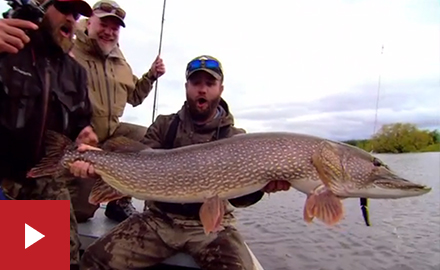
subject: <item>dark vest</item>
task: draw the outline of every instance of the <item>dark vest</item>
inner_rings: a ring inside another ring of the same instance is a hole
[[[199,211],[202,204],[200,203],[194,203],[182,204],[159,202],[155,202],[155,206],[165,213],[169,213],[179,215],[196,218],[198,219],[199,215]],[[179,116],[176,113],[169,127],[166,135],[164,145],[163,143],[162,148],[166,149],[170,149],[174,148],[174,142],[179,124],[180,120]],[[218,134],[217,132],[211,140],[217,140],[227,138],[229,126],[225,126],[220,128]]]

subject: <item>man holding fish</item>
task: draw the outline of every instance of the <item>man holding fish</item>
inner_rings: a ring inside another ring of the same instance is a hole
[[[220,221],[224,229],[216,234],[206,235],[199,214],[202,203],[182,204],[146,201],[148,208],[142,213],[133,215],[89,247],[83,255],[82,269],[121,269],[142,268],[154,265],[173,255],[177,251],[183,251],[191,254],[202,269],[214,269],[247,270],[253,269],[253,262],[241,236],[234,226],[235,219],[232,213],[234,207],[246,207],[256,203],[262,198],[265,192],[275,192],[289,189],[291,184],[281,181],[276,181],[268,184],[263,190],[241,197],[229,200]],[[226,102],[221,97],[223,90],[223,69],[221,63],[214,57],[203,55],[192,60],[188,63],[186,71],[186,101],[182,107],[176,114],[166,115],[159,115],[156,120],[148,129],[142,142],[149,147],[167,149],[228,138],[237,134],[245,133],[244,129],[234,128],[234,120]],[[85,162],[76,161],[70,169],[80,175],[96,176],[93,166]]]
[[[233,127],[233,118],[225,101],[220,97],[223,89],[223,70],[218,60],[209,56],[201,56],[192,60],[187,66],[186,79],[187,101],[178,113],[171,115],[160,115],[148,130],[142,144],[134,145],[122,137],[107,143],[103,149],[117,147],[121,151],[143,151],[143,153],[113,153],[105,151],[83,151],[94,147],[82,146],[77,150],[68,150],[61,158],[61,166],[91,176],[97,173],[100,177],[93,188],[89,199],[91,203],[99,203],[129,195],[146,201],[148,207],[143,214],[135,214],[88,247],[81,263],[84,269],[139,269],[156,264],[179,251],[190,253],[202,269],[252,269],[252,262],[241,237],[233,225],[232,206],[247,207],[259,201],[265,192],[271,190],[286,190],[292,187],[306,195],[303,210],[303,221],[310,223],[317,219],[330,226],[339,223],[344,217],[343,199],[351,198],[394,199],[419,196],[430,192],[431,188],[408,180],[393,172],[385,163],[364,150],[342,143],[310,135],[284,132],[272,132],[245,134],[243,130]],[[42,166],[29,172],[35,177],[54,169]],[[52,141],[69,141],[58,136],[52,135]],[[169,151],[146,149],[146,144],[152,148],[165,148]]]
[[[97,137],[90,125],[91,115],[91,107],[88,97],[86,81],[87,77],[86,71],[68,54],[72,44],[74,24],[80,15],[90,16],[93,10],[84,0],[55,0],[48,6],[46,14],[38,25],[26,20],[9,18],[0,20],[0,160],[0,192],[10,200],[71,200],[66,185],[66,178],[49,176],[33,179],[26,179],[26,172],[42,159],[47,148],[43,141],[43,137],[47,130],[54,130],[79,143],[93,144],[97,142]],[[71,206],[70,213],[70,269],[78,269],[79,253],[79,243],[76,220]],[[3,221],[9,217],[1,217]]]

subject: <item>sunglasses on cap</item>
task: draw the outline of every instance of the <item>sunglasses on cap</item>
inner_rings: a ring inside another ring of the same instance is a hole
[[[126,15],[126,13],[122,8],[112,5],[111,3],[101,2],[94,7],[94,10],[100,10],[107,13],[111,13],[114,14],[122,19],[124,19]]]
[[[75,10],[75,6],[71,3],[73,2],[66,2],[54,1],[53,5],[55,9],[56,9],[61,13],[65,15],[72,15],[76,21],[77,20],[78,20],[80,16],[79,12]]]
[[[219,62],[215,60],[211,59],[196,59],[188,63],[187,70],[188,73],[192,73],[190,72],[203,68],[209,69],[215,72],[220,75],[223,75],[221,68],[221,66]]]

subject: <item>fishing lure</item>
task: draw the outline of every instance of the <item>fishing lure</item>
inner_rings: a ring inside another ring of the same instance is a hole
[[[362,213],[366,226],[371,226],[370,220],[369,217],[368,203],[368,199],[366,198],[360,198],[360,204]]]

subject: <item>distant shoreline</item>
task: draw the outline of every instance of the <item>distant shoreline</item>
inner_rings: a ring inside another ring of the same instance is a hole
[[[440,134],[439,130],[420,130],[415,124],[407,123],[394,123],[383,125],[380,130],[369,139],[355,140],[347,140],[342,142],[344,143],[355,146],[369,152],[389,154],[410,153],[440,152]]]
[[[413,152],[397,153],[391,153],[393,152],[385,153],[386,152],[382,153],[377,153],[373,152],[372,154],[379,155],[402,155],[419,154],[426,154],[435,153],[440,154],[440,151],[431,151],[427,152]]]
[[[399,149],[392,149],[395,151],[373,151],[374,153],[381,154],[396,154],[411,153],[415,153],[436,152],[440,152],[440,143],[434,143],[436,144],[431,144],[418,150],[412,151],[399,151]],[[372,144],[373,146],[373,141],[371,140],[349,140],[347,141],[341,141],[344,143],[358,147],[366,151],[371,152],[373,149]]]

